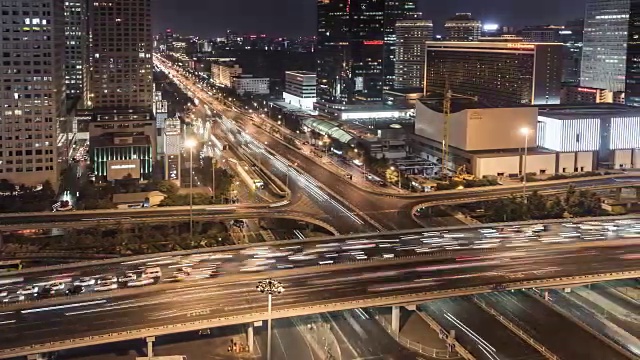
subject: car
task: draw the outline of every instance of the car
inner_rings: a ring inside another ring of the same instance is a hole
[[[36,286],[27,286],[23,288],[18,290],[17,293],[19,295],[35,294],[38,292],[39,288]]]
[[[105,284],[116,283],[118,280],[116,276],[111,276],[105,276],[99,279],[97,282],[98,285]]]
[[[65,288],[65,283],[61,282],[53,282],[48,285],[48,287],[55,291],[62,290],[66,289]]]
[[[37,297],[41,299],[53,297],[55,294],[55,290],[52,288],[48,286],[46,286],[42,288],[38,293],[34,294]]]
[[[5,290],[1,290],[0,293],[0,297],[4,297],[8,296],[8,291]]]
[[[123,282],[131,282],[136,280],[137,278],[137,274],[133,272],[126,272],[125,275],[122,276],[118,278],[118,281]]]
[[[84,292],[85,290],[84,286],[80,285],[75,285],[66,290],[65,294],[68,295],[78,295]]]
[[[84,286],[88,286],[93,285],[96,283],[96,280],[93,278],[88,277],[84,277],[74,282],[74,285]]]
[[[104,283],[100,283],[93,289],[96,291],[107,291],[114,290],[118,288],[118,286],[116,282],[102,282]]]
[[[153,278],[158,277],[158,278],[162,276],[162,273],[160,267],[152,267],[150,268],[146,268],[143,272],[142,277],[145,278]]]
[[[23,295],[17,294],[19,295],[14,295],[7,297],[4,299],[3,300],[4,303],[10,303],[23,301],[25,300],[25,296]]]
[[[127,286],[132,287],[138,287],[152,284],[154,283],[154,279],[152,278],[141,278],[141,279],[133,281],[127,283]]]

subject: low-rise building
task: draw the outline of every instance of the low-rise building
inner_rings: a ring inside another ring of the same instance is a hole
[[[561,90],[560,101],[561,104],[586,104],[609,103],[613,103],[624,104],[624,92],[620,91],[616,92],[604,89],[583,87],[574,85],[570,85],[568,86],[563,86]]]
[[[269,88],[270,78],[256,78],[251,75],[245,74],[234,77],[232,81],[232,87],[240,94],[248,93],[255,94],[270,94]]]
[[[317,98],[316,94],[317,78],[315,73],[303,71],[289,71],[285,73],[285,89],[283,96],[285,102],[303,109],[312,110]]]
[[[211,66],[212,79],[216,85],[232,88],[233,84],[233,79],[238,76],[242,75],[242,70],[241,66],[233,61],[214,61]]]

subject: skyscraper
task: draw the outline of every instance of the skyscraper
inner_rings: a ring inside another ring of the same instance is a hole
[[[470,13],[457,13],[456,15],[445,22],[446,40],[449,41],[477,41],[482,33],[482,22],[473,18]]]
[[[627,50],[626,65],[625,103],[629,105],[640,106],[640,0],[631,0],[630,3],[629,24]]]
[[[145,109],[151,112],[153,95],[152,80],[152,43],[151,20],[151,0],[121,0],[106,2],[93,2],[90,19],[91,43],[91,63],[90,100],[93,106],[98,108],[121,109]]]
[[[600,88],[612,91],[624,91],[625,85],[625,72],[627,61],[627,48],[629,21],[630,0],[587,0],[585,16],[584,35],[582,55],[580,85],[584,87]]]
[[[86,97],[87,84],[88,80],[88,53],[87,4],[87,0],[64,0],[65,32],[65,39],[66,43],[65,54],[65,84],[67,97]]]
[[[403,20],[396,23],[396,43],[395,72],[394,87],[399,89],[402,88],[422,88],[424,83],[425,47],[425,42],[433,40],[433,24],[431,20]]]
[[[318,0],[317,7],[318,16],[317,51],[318,101],[320,106],[343,107],[347,105],[367,103],[382,103],[383,88],[392,86],[393,82],[395,42],[395,21],[416,15],[414,0]]]
[[[57,169],[57,144],[58,122],[64,112],[64,10],[62,1],[54,0],[23,0],[21,1],[3,1],[0,18],[3,24],[0,76],[3,90],[0,94],[0,179],[6,179],[16,184],[36,185],[48,180],[55,184],[58,178]]]

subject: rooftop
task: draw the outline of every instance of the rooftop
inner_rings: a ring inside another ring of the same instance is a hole
[[[287,73],[289,73],[302,76],[316,76],[316,73],[307,71],[287,71]]]

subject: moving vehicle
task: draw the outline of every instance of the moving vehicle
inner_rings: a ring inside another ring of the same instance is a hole
[[[94,289],[96,291],[108,291],[117,289],[118,287],[116,282],[105,282],[97,285]]]
[[[66,290],[65,294],[68,295],[78,295],[84,292],[85,290],[84,286],[80,285],[75,285],[70,288]]]
[[[154,283],[154,279],[152,278],[141,278],[141,279],[133,281],[128,282],[127,285],[127,286],[132,287],[138,287],[152,284]]]
[[[38,292],[39,288],[36,286],[27,286],[23,288],[18,290],[17,293],[19,295],[34,294]]]
[[[137,274],[133,272],[126,272],[125,275],[122,276],[118,278],[118,281],[123,282],[128,282],[135,281],[137,278]]]
[[[86,277],[82,277],[84,278],[81,278],[77,281],[74,282],[74,285],[85,286],[95,285],[96,281],[94,278]]]
[[[158,278],[162,276],[162,273],[160,267],[150,267],[152,268],[147,268],[143,271],[142,276],[142,278]]]
[[[65,284],[61,282],[53,282],[46,287],[48,287],[55,291],[60,290],[64,290],[65,288]]]
[[[24,295],[21,295],[17,294],[19,295],[14,295],[7,297],[4,299],[3,300],[4,303],[10,303],[15,302],[24,301],[25,299]]]
[[[4,261],[0,261],[0,273],[12,271],[17,271],[22,269],[22,264],[21,260],[8,260]]]

